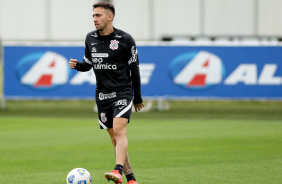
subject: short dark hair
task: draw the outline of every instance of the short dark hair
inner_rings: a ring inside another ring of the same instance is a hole
[[[93,6],[93,10],[94,9],[98,7],[102,7],[102,8],[110,10],[113,14],[115,17],[115,9],[113,4],[106,2],[97,2],[99,3],[95,3]]]

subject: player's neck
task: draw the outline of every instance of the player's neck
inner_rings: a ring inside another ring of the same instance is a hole
[[[105,36],[110,35],[113,31],[114,33],[114,29],[112,25],[111,25],[107,27],[106,28],[106,29],[99,31],[99,33],[101,36]]]

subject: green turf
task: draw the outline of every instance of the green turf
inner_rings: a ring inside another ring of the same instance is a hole
[[[188,118],[197,119],[241,119],[264,120],[282,120],[282,101],[185,101],[187,102],[179,101],[170,101],[170,111],[164,111],[162,112],[155,110],[145,113],[146,115],[142,113],[134,113],[133,118],[141,119],[145,118],[154,119],[184,119]],[[0,116],[5,116],[34,117],[32,116],[41,117],[70,117],[89,118],[98,117],[94,112],[93,114],[94,101],[80,101],[76,100],[70,101],[44,101],[40,100],[36,101],[13,101],[8,100],[6,103],[6,110],[0,110]]]
[[[2,96],[3,92],[2,94],[2,89],[3,83],[2,85],[3,79],[3,77],[2,74],[3,76],[2,65],[3,64],[0,57],[0,100],[2,100]]]
[[[144,113],[133,113],[131,122],[128,127],[129,147],[130,160],[139,184],[160,184],[167,183],[180,184],[184,183],[195,184],[273,184],[282,183],[282,106],[281,102],[171,102],[171,110],[162,112],[156,111]],[[35,184],[45,184],[49,183],[64,184],[67,173],[72,169],[78,167],[83,167],[91,172],[93,179],[93,183],[109,183],[104,179],[103,174],[114,168],[114,153],[109,137],[105,131],[99,130],[97,120],[97,114],[93,112],[93,101],[7,101],[7,109],[0,111],[0,179],[6,183]]]
[[[170,101],[171,110],[162,112],[155,110],[144,113],[133,113],[128,130],[130,159],[139,184],[162,184],[167,183],[178,184],[282,184],[282,102],[268,101],[190,101],[186,102]],[[64,184],[67,173],[72,169],[78,167],[83,167],[90,171],[93,178],[93,184],[109,183],[103,177],[104,173],[112,169],[114,165],[114,154],[110,140],[106,132],[99,129],[97,121],[97,113],[93,112],[94,101],[13,101],[7,100],[5,110],[0,109],[0,175],[1,183],[36,184]],[[2,93],[2,72],[0,64],[0,100]]]

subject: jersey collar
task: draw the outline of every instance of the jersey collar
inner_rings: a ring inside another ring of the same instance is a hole
[[[122,38],[121,35],[117,34],[119,33],[119,30],[114,27],[113,26],[114,30],[114,31],[108,35],[104,36],[102,36],[98,33],[100,32],[96,30],[94,34],[97,34],[98,36],[98,38],[105,39],[120,38]]]

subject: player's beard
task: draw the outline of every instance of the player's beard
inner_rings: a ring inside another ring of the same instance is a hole
[[[100,27],[95,29],[98,31],[100,31],[104,30]]]
[[[103,27],[100,23],[98,28],[95,29],[98,31],[99,31],[103,32],[106,26],[107,25],[103,25]]]

